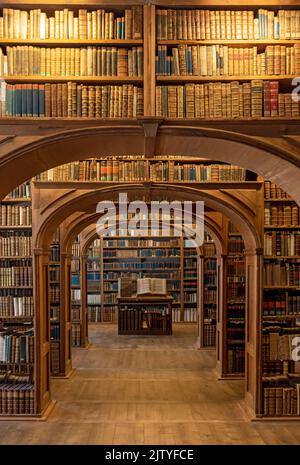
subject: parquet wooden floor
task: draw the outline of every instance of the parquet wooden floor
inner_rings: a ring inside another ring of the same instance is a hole
[[[73,364],[77,371],[72,379],[51,381],[52,397],[59,402],[47,422],[0,421],[0,444],[187,444],[300,444],[300,422],[251,422],[245,414],[242,405],[244,386],[243,381],[217,381],[214,370],[215,356],[213,351],[200,351],[195,349],[197,327],[190,325],[175,325],[174,336],[158,337],[147,337],[117,336],[116,327],[109,325],[102,326],[90,325],[90,349],[73,349]]]

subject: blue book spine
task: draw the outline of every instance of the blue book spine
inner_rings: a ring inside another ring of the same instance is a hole
[[[33,88],[32,92],[33,96],[33,116],[36,117],[38,116],[39,106],[38,97],[38,85],[34,84],[33,83]]]
[[[39,85],[38,94],[39,113],[39,116],[45,116],[45,92],[44,85]]]
[[[121,32],[122,30],[121,34],[121,38],[124,39],[125,39],[125,18],[123,18],[122,21],[121,25],[122,27]]]
[[[21,90],[21,112],[22,116],[28,116],[27,111],[27,85],[25,84]]]
[[[6,92],[5,110],[6,117],[7,116],[12,116],[11,113],[11,86],[9,85],[7,85]]]
[[[27,105],[27,115],[30,117],[34,116],[33,115],[33,109],[32,105],[33,103],[32,88],[32,84],[28,84],[26,87]]]
[[[19,117],[22,116],[22,86],[17,84],[15,88],[15,116]]]

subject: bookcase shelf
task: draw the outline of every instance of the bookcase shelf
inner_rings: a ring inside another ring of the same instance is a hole
[[[202,40],[185,40],[181,39],[173,40],[162,40],[157,40],[157,45],[225,45],[237,47],[239,46],[243,47],[247,47],[251,45],[261,46],[274,45],[291,45],[300,43],[300,39],[279,39],[277,40],[273,39],[259,40],[261,39],[253,40],[255,39],[239,40],[233,40],[235,39],[229,40],[224,39]]]
[[[1,211],[0,220],[0,230],[1,242],[6,238],[7,256],[1,256],[1,263],[0,274],[1,278],[0,301],[0,321],[1,325],[0,340],[0,367],[7,367],[7,379],[0,393],[0,417],[9,418],[34,417],[36,410],[36,391],[35,387],[37,382],[34,366],[36,343],[35,339],[34,314],[32,267],[32,225],[16,225],[10,226],[2,225],[1,222],[8,223],[14,218],[20,222],[22,214],[30,222],[31,212],[31,184],[27,182],[15,189],[0,204]],[[10,255],[14,247],[16,256]],[[10,373],[14,375],[10,382]],[[7,282],[11,285],[2,285]],[[28,197],[24,198],[25,192]],[[12,397],[9,403],[10,394]],[[11,363],[13,359],[16,363]]]
[[[79,82],[95,84],[102,83],[143,83],[143,77],[115,76],[52,76],[35,76],[5,76],[5,81],[12,83],[29,83],[34,82],[38,83],[57,82]]]
[[[46,47],[51,46],[77,47],[102,45],[105,46],[114,46],[123,47],[132,46],[143,45],[143,39],[104,39],[100,40],[94,39],[66,39],[68,40],[60,39],[35,39],[31,38],[27,39],[17,39],[1,38],[0,42],[2,46],[27,45],[33,45]]]
[[[184,75],[173,76],[165,75],[157,75],[156,78],[157,82],[180,82],[184,83],[195,82],[207,82],[244,81],[260,80],[267,81],[273,80],[280,81],[285,81],[289,83],[296,75],[237,75],[231,75],[227,76],[223,75],[213,76]]]

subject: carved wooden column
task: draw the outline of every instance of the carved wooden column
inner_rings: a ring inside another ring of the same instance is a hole
[[[49,306],[48,285],[49,287],[49,260],[50,252],[42,249],[34,249],[33,254],[33,278],[34,282],[33,288],[35,315],[35,381],[36,399],[35,414],[42,415],[49,405],[51,400],[50,393],[50,329]]]
[[[204,256],[202,252],[201,255],[198,255],[198,262],[197,266],[198,270],[197,276],[198,284],[197,292],[198,296],[198,333],[197,346],[199,349],[204,348],[204,329],[203,325],[204,321]]]
[[[69,377],[72,370],[71,349],[72,336],[71,319],[71,304],[72,306],[71,297],[71,263],[72,255],[62,251],[60,255],[61,267],[61,275],[60,279],[61,283],[61,330],[60,334],[61,338],[60,351],[61,371],[61,375],[65,377]]]
[[[226,371],[226,326],[227,304],[227,271],[228,259],[227,254],[218,254],[217,257],[217,310],[216,333],[216,341],[217,371],[219,378],[223,378]]]
[[[80,256],[80,288],[81,292],[80,296],[81,300],[81,311],[80,315],[81,319],[81,347],[86,347],[89,345],[88,336],[88,319],[87,296],[87,256],[88,255],[84,254]]]
[[[245,357],[246,367],[246,402],[247,406],[250,410],[251,414],[258,414],[262,413],[261,382],[262,366],[261,340],[262,336],[262,318],[263,296],[263,249],[247,250],[245,254],[246,258],[246,349]]]

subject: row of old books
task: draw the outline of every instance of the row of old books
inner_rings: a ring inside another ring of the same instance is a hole
[[[89,306],[88,309],[88,322],[100,322],[102,321],[101,316],[101,306]]]
[[[5,199],[26,199],[30,200],[31,198],[31,188],[30,183],[24,183],[19,186],[18,186],[12,191],[7,195]]]
[[[3,267],[1,266],[3,262],[1,262],[0,267],[0,287],[21,286],[19,287],[26,286],[32,286],[33,284],[31,262],[29,266],[19,266]]]
[[[80,324],[76,323],[72,323],[72,345],[73,347],[80,346],[81,340],[81,328]]]
[[[103,285],[103,291],[107,291],[118,292],[119,286],[118,287],[118,282],[104,282]]]
[[[143,30],[143,16],[142,7],[136,6],[124,10],[121,14],[117,14],[113,11],[106,11],[102,9],[90,11],[82,8],[75,11],[67,9],[56,10],[51,14],[41,11],[41,9],[23,10],[8,8],[3,8],[3,16],[0,20],[0,38],[11,39],[91,39],[99,40],[108,39],[141,39]]]
[[[300,384],[296,384],[296,387],[287,387],[289,386],[281,387],[264,387],[263,391],[264,397],[263,396],[264,408],[264,415],[268,416],[295,415],[299,415],[300,413],[299,403],[300,389],[299,391]]]
[[[278,316],[287,315],[300,314],[300,297],[297,293],[293,293],[282,291],[264,293],[263,316]]]
[[[197,268],[195,267],[192,268],[194,269],[184,269],[184,279],[188,280],[193,279],[193,280],[197,278]]]
[[[60,298],[60,288],[52,283],[50,285],[49,292],[49,296],[51,303],[58,302],[59,302]]]
[[[264,234],[264,252],[267,256],[271,255],[273,256],[277,255],[282,256],[296,256],[300,255],[300,232],[296,231],[273,231]]]
[[[197,303],[197,293],[195,292],[184,292],[184,302],[187,303]]]
[[[234,165],[220,165],[214,164],[210,165],[186,163],[182,164],[173,162],[156,162],[150,163],[144,160],[121,161],[119,160],[104,160],[94,159],[89,160],[74,162],[59,166],[51,169],[39,175],[36,179],[40,181],[142,181],[148,179],[155,182],[162,181],[177,182],[175,181],[202,182],[208,181],[217,182],[222,182],[245,181],[246,177],[246,170]]]
[[[35,404],[34,400],[35,392],[32,383],[11,383],[9,378],[7,382],[0,383],[0,414],[5,415],[16,415],[20,414],[26,415],[35,414]]]
[[[114,322],[117,318],[117,314],[116,309],[115,307],[107,306],[109,307],[104,307],[102,312],[101,317],[103,322]]]
[[[9,84],[5,85],[5,82],[1,82],[1,89],[4,93],[1,100],[4,104],[4,112],[1,116],[16,117],[26,117],[31,116],[38,117],[77,117],[100,118],[109,118],[136,117],[143,114],[143,89],[132,85],[112,86],[108,85],[104,86],[87,86],[71,82],[62,84]]]
[[[280,333],[279,330],[273,330],[269,332],[270,350],[270,360],[294,360],[294,355],[293,354],[295,346],[295,338],[299,336],[299,327],[297,328],[290,328],[284,329],[285,334]]]
[[[212,241],[212,243],[207,243],[207,242],[203,244],[203,250],[204,256],[212,256],[216,254],[216,250],[215,245]]]
[[[175,163],[171,161],[169,162],[163,162],[153,163],[149,165],[150,167],[149,177],[151,181],[170,181],[168,182],[184,181],[193,182],[191,181],[202,182],[208,181],[215,182],[225,182],[244,181],[246,178],[246,170],[234,165],[219,165],[215,164],[209,165],[185,163]]]
[[[60,260],[60,248],[59,244],[54,245],[52,244],[51,244],[51,250],[50,261],[53,262],[59,262]]]
[[[72,248],[72,253],[73,257],[79,257],[80,255],[80,244],[78,243],[74,243],[73,241]],[[67,180],[64,178],[61,179],[59,175],[57,180]],[[53,171],[49,170],[48,172],[50,173]],[[51,178],[49,179],[44,179],[47,180],[52,180]],[[61,166],[65,166],[67,165],[63,165]],[[56,178],[55,179],[56,181]]]
[[[30,257],[32,252],[32,244],[31,231],[24,231],[20,232],[12,231],[2,231],[0,234],[0,256],[5,258],[6,257]]]
[[[142,331],[143,327],[143,314],[142,310],[134,309],[121,309],[119,313],[119,330],[122,331]]]
[[[213,324],[206,322],[208,323],[204,323],[203,328],[203,346],[206,347],[215,347],[216,343],[216,328],[215,324]]]
[[[214,259],[206,259],[204,262],[204,272],[211,271],[216,271],[217,267],[217,261]]]
[[[228,261],[227,270],[228,277],[229,276],[244,276],[245,270],[245,263],[243,259],[242,259],[236,258],[238,259],[232,260],[232,259]]]
[[[33,299],[32,295],[21,295],[17,296],[7,295],[0,295],[0,317],[33,317]],[[19,294],[22,294],[23,290],[18,290]]]
[[[76,303],[80,303],[81,293],[81,289],[77,289],[73,288],[71,291],[71,298],[72,302]]]
[[[196,308],[190,308],[187,306],[185,306],[184,311],[184,321],[187,322],[197,322],[198,320],[198,309]]]
[[[204,302],[207,303],[215,303],[216,301],[217,293],[216,289],[211,289],[205,288],[204,291]]]
[[[287,199],[289,198],[288,194],[279,187],[274,183],[270,181],[264,181],[264,196],[266,200],[279,199]]]
[[[51,341],[50,346],[50,371],[52,375],[60,373],[60,343],[57,341]]]
[[[143,247],[149,248],[162,247],[170,247],[179,246],[179,240],[170,238],[170,240],[158,239],[131,238],[133,239],[112,239],[106,240],[106,247]]]
[[[51,264],[50,262],[49,276],[50,282],[55,281],[59,281],[60,277],[60,268],[56,266],[54,267],[52,266],[51,268]]]
[[[209,45],[197,46],[181,45],[171,48],[165,45],[159,45],[156,60],[156,74],[161,75],[188,76],[186,75],[203,76],[238,76],[293,75],[299,73],[300,69],[300,48],[299,43],[289,47],[277,45],[275,46],[266,46],[265,51],[258,53],[257,46],[244,48],[240,47],[232,47],[225,45]]]
[[[101,295],[99,294],[93,293],[95,294],[88,293],[87,300],[88,305],[100,305],[101,301]]]
[[[204,302],[205,307],[204,308],[204,319],[211,320],[215,320],[216,318],[216,302],[210,303],[212,302]]]
[[[16,205],[4,204],[0,204],[0,214],[1,226],[31,225],[32,218],[31,217],[31,206]]]
[[[207,10],[193,9],[188,10],[158,9],[156,12],[156,31],[158,40],[249,40],[278,39],[295,39],[300,38],[300,10],[283,10],[276,11],[263,9],[238,11],[240,10]]]
[[[128,118],[143,115],[143,89],[132,85],[114,86],[86,86],[79,84],[69,82],[64,84],[6,84],[5,108],[2,116],[17,117],[25,116],[56,117],[117,118]],[[1,83],[2,88],[5,83]]]
[[[238,235],[231,237],[228,240],[228,254],[232,255],[237,254],[243,254],[245,249],[245,247],[243,239]]]
[[[284,368],[283,367],[284,363],[287,363],[280,360],[273,361],[265,360],[265,355],[267,359],[267,352],[265,346],[263,348],[263,354],[264,358],[263,365],[263,376],[266,377],[275,376],[283,373]]]
[[[51,324],[50,329],[50,340],[53,341],[59,341],[60,339],[60,325],[58,324]]]
[[[57,306],[50,304],[50,321],[59,321],[60,319],[60,308]]]
[[[103,254],[103,258],[135,258],[133,257],[140,258],[144,258],[151,257],[149,258],[157,257],[172,258],[176,257],[180,255],[179,249],[158,249],[160,248],[154,249],[150,248],[144,249],[141,248],[137,250],[119,250],[113,249],[115,250],[104,249]]]
[[[236,80],[229,83],[219,83],[194,84],[159,86],[156,87],[156,116],[171,118],[181,118],[185,117],[190,118],[237,118],[284,117],[299,117],[299,101],[290,93],[279,93],[279,85],[278,81],[271,81],[253,80],[248,83],[240,83]]]
[[[281,285],[288,286],[296,286],[300,285],[300,261],[292,262],[278,261],[280,262],[271,263],[265,262],[264,267],[264,285],[277,286]]]
[[[214,274],[205,274],[203,279],[205,288],[206,287],[209,286],[216,286],[216,275]]]
[[[103,300],[104,305],[111,304],[117,304],[118,302],[117,298],[117,294],[115,293],[116,294],[110,293],[112,294],[105,294]]]
[[[52,77],[59,76],[104,76],[135,77],[143,75],[143,47],[137,47],[128,48],[106,47],[61,48],[49,48],[29,46],[15,46],[11,47],[7,47],[7,56],[0,52],[0,69],[2,77],[9,76],[48,76]]]
[[[233,347],[229,347],[227,350],[227,371],[229,374],[238,373],[244,373],[245,369],[245,348],[241,346],[237,346]]]
[[[245,284],[244,280],[240,281],[238,278],[236,281],[231,281],[227,282],[227,296],[228,302],[243,302],[245,298]]]
[[[14,329],[10,330],[1,330],[0,335],[0,362],[9,363],[33,363],[34,359],[34,343],[33,328],[29,329],[26,329],[22,331]]]
[[[299,207],[295,204],[280,204],[276,203],[276,205],[271,203],[265,202],[264,215],[264,222],[265,226],[297,226],[299,223]]]
[[[194,257],[190,258],[186,258],[185,256],[184,261],[184,267],[188,268],[192,268],[196,269],[197,267],[197,257],[192,256]]]
[[[245,319],[245,308],[244,304],[240,304],[236,303],[234,304],[230,304],[227,309],[227,315],[228,319],[232,319],[244,321]]]
[[[173,258],[166,262],[122,262],[118,262],[104,263],[104,270],[115,269],[129,270],[133,269],[138,270],[148,269],[155,270],[162,270],[167,269],[165,270],[176,268],[178,267],[178,260]]]
[[[179,308],[172,308],[172,321],[175,322],[180,322],[181,320],[181,312]]]

